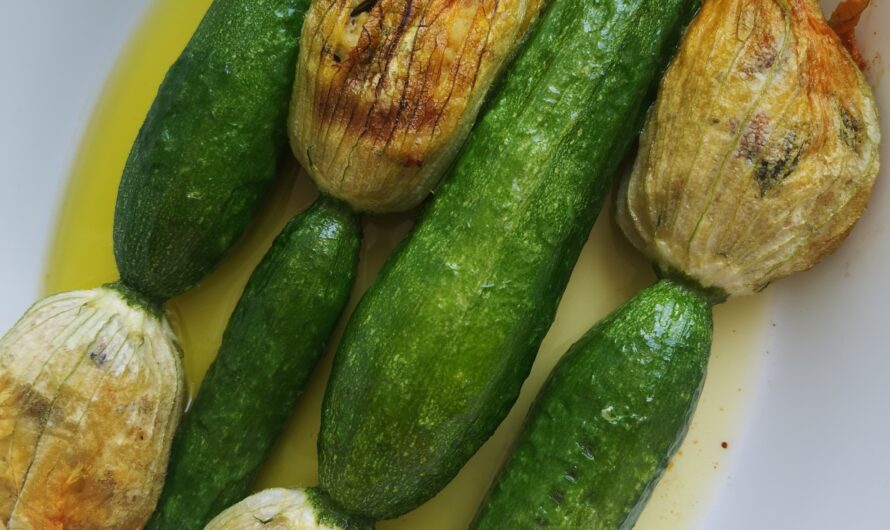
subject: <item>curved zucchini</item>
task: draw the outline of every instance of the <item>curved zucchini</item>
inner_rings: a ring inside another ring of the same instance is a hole
[[[675,43],[695,4],[687,0],[633,0],[628,2],[576,0],[556,0],[546,12],[469,138],[450,178],[442,186],[407,243],[391,259],[354,314],[338,352],[323,407],[319,447],[320,485],[345,511],[377,519],[391,518],[411,510],[438,493],[495,430],[513,404],[528,373],[618,165],[639,130],[654,83],[674,50]]]
[[[513,454],[473,524],[472,529],[534,528],[608,530],[631,528],[685,433],[706,374],[712,335],[711,300],[708,295],[679,281],[663,280],[638,295],[587,333],[564,357],[541,392]]]
[[[286,152],[286,123],[290,92],[294,79],[299,32],[309,0],[215,0],[179,59],[169,71],[137,137],[124,170],[117,198],[114,226],[114,252],[123,283],[149,297],[162,302],[189,289],[220,260],[252,220],[273,181],[279,157]]]
[[[175,438],[165,488],[148,529],[199,530],[217,514],[249,493],[252,479],[292,410],[308,379],[349,297],[360,248],[361,230],[357,217],[346,205],[323,197],[305,213],[292,220],[282,232],[251,278],[225,332],[221,348]]]

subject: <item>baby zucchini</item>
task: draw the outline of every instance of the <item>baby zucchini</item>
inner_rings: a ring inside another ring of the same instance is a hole
[[[536,403],[516,450],[472,527],[476,529],[541,528],[608,530],[632,527],[655,482],[651,479],[661,475],[676,444],[677,433],[685,430],[691,410],[702,385],[709,355],[712,333],[711,300],[703,291],[674,280],[663,280],[643,292],[588,332],[562,359],[541,394],[547,398]]]
[[[152,529],[200,530],[214,516],[249,493],[252,480],[302,392],[349,297],[359,253],[361,230],[357,216],[346,205],[323,197],[305,213],[298,216],[286,226],[252,276],[229,322],[220,350],[174,440],[166,482],[157,510],[147,528]]]
[[[169,71],[134,144],[122,176],[115,210],[114,250],[123,283],[153,299],[162,301],[187,291],[220,261],[257,213],[275,177],[277,165],[287,146],[286,122],[290,92],[294,78],[300,28],[309,0],[215,0],[180,57]]]

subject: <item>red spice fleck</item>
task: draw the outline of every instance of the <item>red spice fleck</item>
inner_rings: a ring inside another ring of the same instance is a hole
[[[728,442],[725,441],[721,443],[721,447],[724,449],[728,449],[729,445]]]

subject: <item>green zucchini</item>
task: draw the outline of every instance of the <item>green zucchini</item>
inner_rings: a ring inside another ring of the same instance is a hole
[[[114,224],[114,252],[123,283],[149,297],[162,302],[189,289],[218,263],[251,222],[274,180],[278,159],[286,152],[286,121],[297,56],[299,31],[309,0],[215,0],[179,59],[169,70],[134,144],[124,170],[117,199]]]
[[[608,530],[632,528],[651,491],[663,473],[686,430],[705,377],[712,337],[711,297],[685,281],[663,280],[642,292],[588,332],[561,360],[534,406],[513,454],[473,524],[474,529],[534,528]]]
[[[200,530],[217,514],[249,493],[253,477],[282,428],[305,385],[349,297],[360,248],[361,228],[356,215],[346,205],[323,197],[305,213],[294,218],[281,233],[251,278],[229,322],[220,350],[174,440],[166,483],[156,511],[147,529]]]
[[[452,174],[439,191],[406,244],[391,258],[352,318],[338,352],[324,402],[319,447],[319,476],[322,489],[347,512],[377,519],[392,518],[413,509],[439,492],[493,432],[515,401],[553,318],[567,281],[611,183],[612,176],[639,129],[656,80],[672,54],[682,26],[689,19],[695,3],[687,0],[640,0],[624,1],[554,0],[515,61],[468,140]]]

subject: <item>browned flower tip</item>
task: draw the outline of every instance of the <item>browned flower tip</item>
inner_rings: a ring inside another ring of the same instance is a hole
[[[645,129],[636,163],[619,202],[619,222],[633,243],[663,267],[681,271],[708,287],[719,287],[730,295],[749,294],[780,278],[810,268],[837,248],[863,212],[878,171],[880,134],[875,99],[862,74],[823,17],[816,0],[705,0],[701,13],[690,28],[675,61],[664,78],[658,100]]]
[[[305,19],[291,114],[290,134],[295,154],[323,191],[366,211],[393,211],[407,209],[422,201],[434,187],[466,137],[490,85],[537,15],[543,0],[319,0],[313,3]]]
[[[837,7],[829,19],[829,24],[839,37],[854,59],[861,69],[865,69],[866,65],[866,61],[862,56],[856,40],[855,31],[858,24],[863,13],[870,3],[870,0],[843,0]]]
[[[34,306],[0,342],[0,528],[54,530],[135,530],[144,526],[156,503],[162,484],[172,437],[181,412],[184,390],[179,350],[166,321],[131,306],[114,290],[104,288],[91,291],[68,293],[46,299]]]

